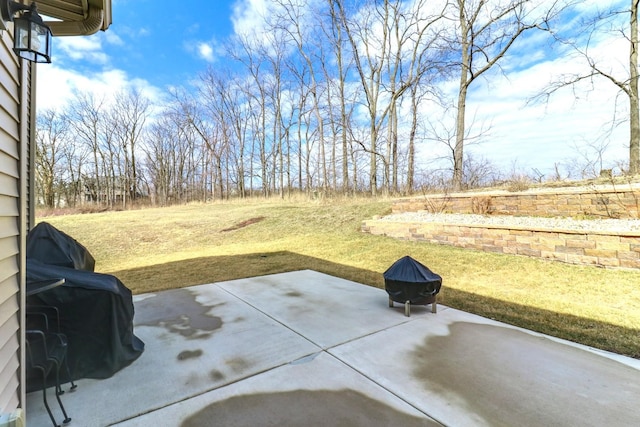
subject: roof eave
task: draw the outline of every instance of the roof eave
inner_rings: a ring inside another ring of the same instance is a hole
[[[57,19],[55,20],[44,21],[50,28],[54,36],[80,36],[93,34],[101,30],[106,31],[112,23],[112,11],[111,0],[94,0],[69,2],[64,0],[38,0],[38,9],[42,14]]]

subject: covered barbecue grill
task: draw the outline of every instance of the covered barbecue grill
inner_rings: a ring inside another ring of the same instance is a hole
[[[389,306],[394,307],[394,301],[405,305],[405,315],[410,317],[410,305],[432,305],[432,312],[436,313],[436,295],[440,290],[443,278],[419,262],[409,256],[406,256],[396,261],[383,275],[385,280],[385,289],[389,296]]]
[[[67,359],[72,379],[89,378],[108,378],[137,359],[144,351],[144,343],[134,334],[133,327],[134,308],[131,291],[115,276],[94,272],[95,260],[86,248],[70,236],[45,222],[35,226],[27,236],[26,282],[34,283],[43,282],[52,279],[65,279],[62,285],[27,297],[27,305],[55,307],[59,313],[60,330],[68,339]]]

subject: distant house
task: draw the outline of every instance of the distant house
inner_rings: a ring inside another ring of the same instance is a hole
[[[27,232],[34,223],[34,181],[33,177],[35,141],[35,82],[36,64],[17,57],[13,51],[13,24],[8,22],[6,31],[0,31],[0,284],[0,415],[12,413],[25,406],[24,365],[25,356],[24,341],[25,270],[26,261],[25,246]],[[45,19],[55,37],[89,35],[108,28],[112,21],[111,0],[37,0],[38,11]],[[47,17],[55,19],[47,22]]]

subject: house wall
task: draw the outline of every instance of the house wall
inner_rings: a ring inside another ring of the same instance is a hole
[[[23,350],[21,345],[23,333],[20,327],[23,314],[20,308],[24,303],[24,293],[20,291],[24,281],[24,254],[22,250],[24,244],[25,226],[25,208],[22,204],[26,197],[21,197],[25,191],[24,172],[27,168],[24,153],[29,145],[28,140],[30,124],[26,108],[29,104],[29,84],[22,84],[22,80],[28,82],[30,67],[20,68],[17,59],[12,51],[12,40],[7,31],[0,31],[0,413],[9,413],[22,406],[24,392],[21,387],[24,369],[21,365]]]

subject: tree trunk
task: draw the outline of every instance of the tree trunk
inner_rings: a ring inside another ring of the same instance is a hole
[[[461,190],[463,183],[463,168],[464,156],[463,152],[464,148],[465,121],[467,85],[463,83],[463,79],[466,79],[466,69],[463,65],[462,69],[463,77],[461,77],[461,84],[459,92],[458,101],[456,123],[456,141],[453,154],[454,159],[453,184],[454,190]]]
[[[630,92],[629,96],[630,106],[630,142],[629,147],[630,151],[629,158],[629,173],[634,176],[640,172],[640,115],[638,95],[638,4],[639,0],[632,0],[631,4],[630,33]]]

